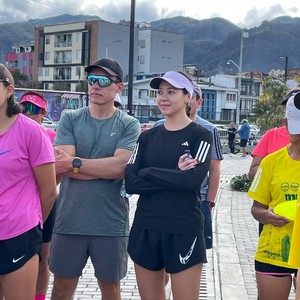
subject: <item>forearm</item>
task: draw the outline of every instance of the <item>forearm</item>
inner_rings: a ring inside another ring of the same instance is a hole
[[[82,165],[79,172],[77,177],[71,176],[74,178],[83,179],[87,180],[100,178],[103,179],[124,179],[124,171],[127,161],[121,158],[115,157],[107,157],[109,158],[93,159],[82,159]],[[79,177],[82,176],[82,178]]]
[[[40,193],[41,205],[42,209],[43,221],[45,222],[50,212],[57,197],[57,192],[56,188],[54,189],[49,190]]]
[[[255,220],[262,224],[267,224],[269,223],[268,218],[268,208],[256,207],[252,207],[251,210],[251,212]]]
[[[207,193],[207,200],[215,201],[218,191],[220,179],[220,160],[212,160],[209,172],[208,190]]]

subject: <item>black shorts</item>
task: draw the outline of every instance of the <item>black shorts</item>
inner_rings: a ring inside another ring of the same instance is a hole
[[[47,219],[43,226],[43,243],[47,243],[51,241],[52,234],[54,226],[55,219],[56,213],[56,201],[55,201],[53,206]]]
[[[0,241],[0,275],[8,274],[15,271],[19,269],[36,254],[41,251],[42,243],[42,230],[38,224],[37,226],[26,232],[16,237],[9,239]]]
[[[297,269],[282,267],[270,264],[259,262],[255,260],[255,271],[260,274],[275,276],[277,276],[281,277],[282,276],[286,276],[291,274],[295,274],[296,277],[297,275]]]
[[[153,271],[157,271],[165,268],[166,272],[171,273],[176,273],[187,269],[199,263],[207,263],[204,236],[202,235],[197,235],[177,234],[144,229],[133,226],[131,229],[129,239],[128,252],[134,262],[144,268]]]
[[[241,139],[240,142],[240,147],[246,147],[247,143],[247,139]]]

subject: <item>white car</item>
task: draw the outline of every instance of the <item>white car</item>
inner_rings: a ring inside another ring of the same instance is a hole
[[[52,129],[56,131],[58,124],[57,122],[54,122],[49,119],[50,118],[43,117],[42,124],[44,127]]]

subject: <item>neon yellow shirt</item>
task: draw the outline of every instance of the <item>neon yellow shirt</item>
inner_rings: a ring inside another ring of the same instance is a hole
[[[257,171],[254,179],[248,191],[248,196],[258,202],[273,208],[278,204],[285,201],[298,200],[299,198],[300,172],[300,161],[294,160],[288,155],[287,147],[285,147],[265,157],[262,161]],[[283,267],[292,268],[288,263],[292,234],[294,222],[292,221],[286,225],[281,227],[277,227],[270,224],[265,224],[259,239],[255,258],[257,261]]]

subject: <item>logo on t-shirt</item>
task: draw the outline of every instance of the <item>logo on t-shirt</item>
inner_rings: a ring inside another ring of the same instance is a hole
[[[6,151],[0,152],[0,155],[3,155],[7,153],[12,151],[13,150],[8,150]]]

